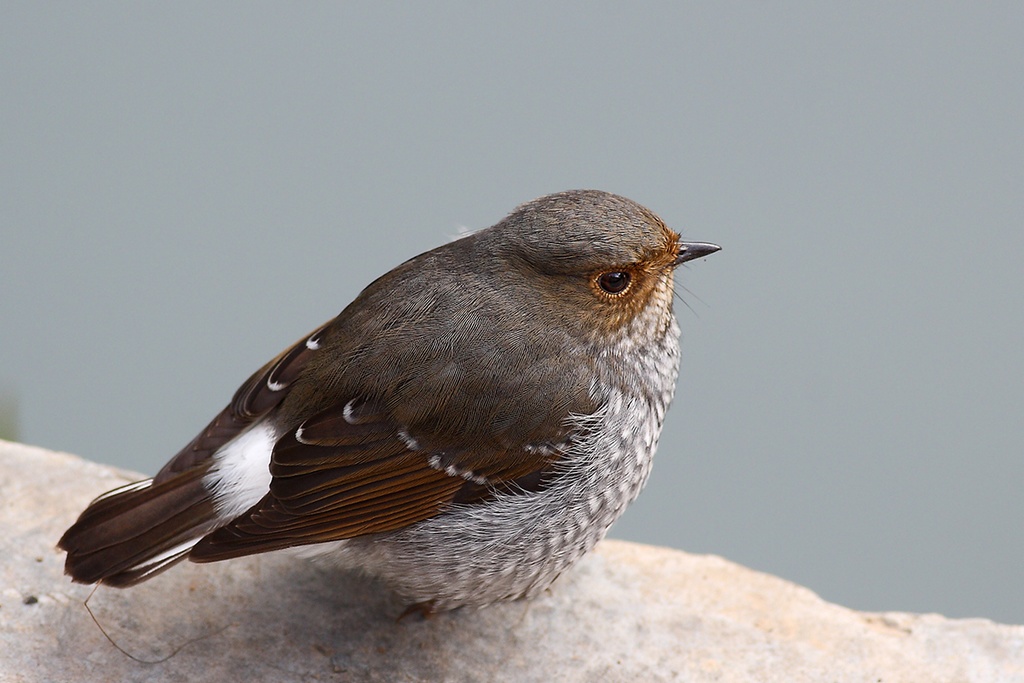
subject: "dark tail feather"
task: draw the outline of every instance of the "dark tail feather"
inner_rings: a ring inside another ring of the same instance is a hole
[[[186,557],[192,546],[204,536],[223,524],[217,517],[211,493],[203,484],[204,468],[195,468],[155,485],[150,479],[113,490],[94,500],[60,539],[58,546],[68,552],[64,570],[75,582],[88,584],[97,582],[116,587],[127,587],[145,580],[163,571]]]

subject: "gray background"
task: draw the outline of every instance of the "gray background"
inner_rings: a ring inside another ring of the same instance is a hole
[[[853,3],[558,4],[404,6],[396,4],[63,4],[3,2],[0,16],[0,392],[18,404],[20,439],[150,473],[193,435],[251,372],[286,345],[338,312],[372,278],[467,227],[489,226],[522,201],[559,189],[595,187],[623,193],[651,207],[688,238],[719,242],[725,250],[682,271],[684,370],[648,491],[613,531],[616,536],[716,554],[794,580],[850,607],[940,612],[1023,623],[1024,403],[1024,3]]]

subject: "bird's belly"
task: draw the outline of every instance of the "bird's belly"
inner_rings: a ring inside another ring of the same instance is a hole
[[[541,591],[596,544],[639,493],[648,478],[665,410],[642,397],[617,392],[599,413],[581,418],[587,436],[571,448],[546,487],[537,492],[503,493],[486,502],[456,506],[439,515],[396,532],[356,538],[334,544],[315,554],[332,554],[341,564],[359,567],[382,579],[412,603],[430,603],[433,609],[443,610],[465,605],[477,606],[529,596]]]

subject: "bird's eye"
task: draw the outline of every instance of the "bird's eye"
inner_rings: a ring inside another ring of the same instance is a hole
[[[598,283],[602,290],[610,294],[619,294],[626,290],[630,283],[631,277],[628,272],[618,271],[601,274],[598,279]]]

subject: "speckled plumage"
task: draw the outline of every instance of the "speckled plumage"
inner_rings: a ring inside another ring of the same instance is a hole
[[[717,251],[717,245],[683,242],[650,211],[626,198],[597,191],[575,191],[546,196],[524,205],[496,225],[411,259],[369,285],[339,316],[283,352],[243,384],[228,407],[152,479],[100,496],[60,540],[67,553],[66,571],[77,581],[129,587],[186,558],[201,562],[292,548],[379,576],[405,598],[432,612],[535,595],[594,546],[644,487],[679,369],[679,329],[672,311],[674,269],[681,263]]]

